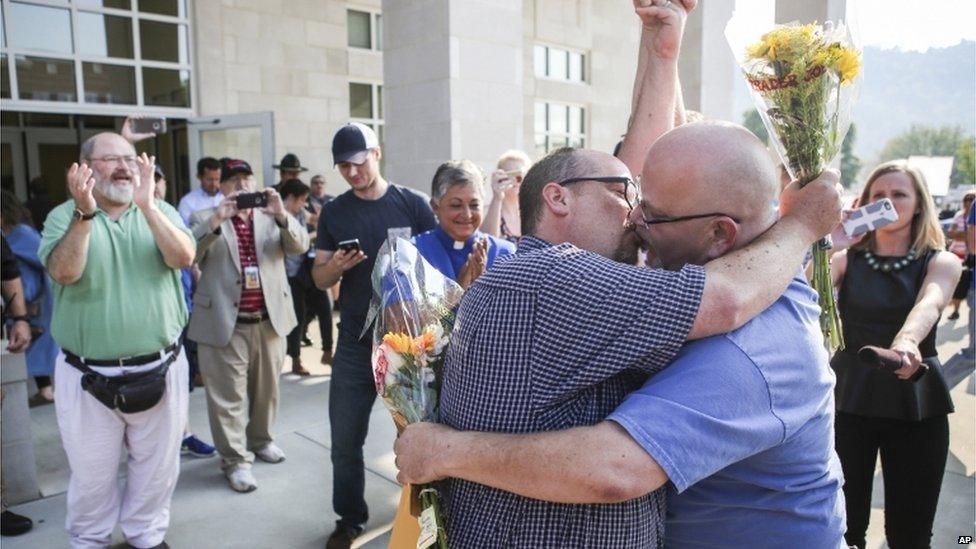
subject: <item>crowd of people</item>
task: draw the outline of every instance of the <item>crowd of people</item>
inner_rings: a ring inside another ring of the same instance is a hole
[[[806,186],[786,183],[764,145],[745,128],[685,112],[678,91],[677,58],[685,20],[697,1],[655,2],[635,8],[642,25],[631,122],[615,153],[561,148],[534,162],[523,152],[508,149],[488,175],[471,160],[446,160],[432,175],[429,194],[388,181],[380,171],[381,147],[371,127],[349,122],[332,136],[332,160],[350,189],[333,198],[320,174],[303,183],[305,168],[294,153],[280,159],[280,183],[260,189],[248,159],[203,157],[196,167],[198,186],[173,206],[165,202],[166,177],[150,155],[137,155],[128,119],[120,133],[101,133],[86,140],[66,176],[69,199],[39,218],[7,192],[2,196],[3,280],[10,352],[24,352],[38,388],[34,404],[53,403],[70,469],[66,525],[72,547],[106,547],[117,525],[132,548],[164,547],[181,455],[215,456],[230,489],[244,494],[258,489],[252,462],[280,463],[287,457],[273,437],[281,374],[311,375],[300,355],[313,319],[320,332],[322,363],[331,366],[328,405],[335,527],[326,548],[349,548],[368,522],[363,449],[376,392],[368,318],[373,267],[384,241],[410,238],[426,261],[465,290],[442,379],[439,424],[411,424],[394,443],[401,483],[440,482],[452,547],[865,547],[875,463],[880,453],[884,475],[886,533],[890,547],[928,547],[946,461],[952,400],[935,347],[937,321],[951,301],[956,321],[962,299],[973,305],[974,213],[972,195],[945,237],[923,176],[904,161],[881,164],[867,178],[858,204],[891,199],[900,220],[860,238],[843,236],[837,172],[828,171]],[[847,348],[831,355],[823,345],[817,300],[803,270],[805,251],[827,234],[833,235],[832,268]],[[205,390],[213,447],[189,432],[187,425],[189,391]],[[856,354],[864,345],[894,350],[902,362],[894,373],[869,367]],[[3,508],[3,535],[23,534],[31,522]],[[341,283],[339,324],[333,327],[333,289]],[[125,488],[116,478],[121,449],[127,452]]]

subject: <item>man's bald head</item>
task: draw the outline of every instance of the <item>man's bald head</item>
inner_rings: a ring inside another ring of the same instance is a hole
[[[98,149],[103,147],[120,148],[126,150],[128,155],[135,155],[135,150],[131,143],[119,134],[112,132],[101,132],[85,140],[80,147],[80,162],[90,163],[91,159],[99,156]]]
[[[686,264],[703,264],[747,244],[771,226],[777,217],[772,205],[777,197],[778,174],[775,166],[761,142],[749,131],[737,125],[715,121],[703,121],[681,126],[665,134],[655,142],[648,154],[642,173],[643,202],[640,209],[644,221],[657,219],[659,223],[645,224],[636,212],[632,217],[638,229],[637,233],[649,244],[651,261],[666,268],[677,269]]]
[[[744,127],[722,121],[702,121],[681,126],[667,133],[657,140],[649,152],[642,174],[644,185],[653,187],[655,197],[663,201],[660,205],[679,215],[713,212],[722,212],[739,220],[743,230],[739,237],[750,240],[769,227],[775,220],[774,204],[778,194],[778,173],[764,145]]]

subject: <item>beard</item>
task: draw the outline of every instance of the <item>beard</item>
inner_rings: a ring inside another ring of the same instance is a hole
[[[637,265],[639,257],[639,249],[642,242],[636,233],[632,229],[628,229],[621,240],[617,247],[614,251],[611,258],[615,261],[629,265]]]
[[[120,184],[113,184],[111,180],[96,182],[95,188],[104,198],[111,202],[118,204],[128,204],[132,202],[134,189],[132,183]]]

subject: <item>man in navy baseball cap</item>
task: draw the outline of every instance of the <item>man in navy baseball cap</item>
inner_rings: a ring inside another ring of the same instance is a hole
[[[368,336],[361,339],[372,295],[371,276],[375,260],[383,243],[392,238],[406,238],[433,229],[436,223],[427,195],[413,189],[386,181],[380,169],[381,149],[373,129],[359,123],[349,123],[339,129],[334,136],[332,148],[334,162],[350,189],[321,207],[316,236],[316,248],[312,277],[318,289],[325,290],[342,281],[342,309],[336,349],[332,362],[332,379],[329,391],[329,415],[331,431],[331,455],[333,479],[333,509],[338,518],[335,531],[329,536],[326,547],[330,549],[347,549],[362,532],[369,516],[365,495],[363,445],[366,438],[370,412],[376,397],[371,365],[372,341]],[[354,249],[340,248],[339,242],[356,242]]]
[[[344,163],[360,164],[364,163],[370,150],[379,148],[379,143],[376,134],[370,127],[360,123],[351,122],[347,124],[338,130],[333,138],[332,151],[335,166]]]

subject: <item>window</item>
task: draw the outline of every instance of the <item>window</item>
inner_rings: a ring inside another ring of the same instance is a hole
[[[583,53],[537,44],[534,48],[534,71],[536,77],[578,83],[585,83],[585,57]]]
[[[581,148],[586,146],[585,125],[585,108],[581,106],[559,103],[536,101],[535,106],[535,114],[534,118],[536,155],[541,156],[555,149],[567,146]]]
[[[350,120],[364,124],[372,128],[376,133],[381,146],[383,141],[382,84],[349,82],[350,107]]]
[[[187,114],[191,106],[190,83],[193,71],[190,50],[190,23],[186,0],[59,0],[3,0],[2,27],[9,33],[0,35],[0,53],[3,97],[9,99],[4,108],[16,109],[19,102],[30,102],[29,106],[36,108],[38,102],[88,104],[98,113],[113,114],[121,111],[114,104],[135,107],[169,107]]]
[[[381,14],[377,13],[350,9],[347,12],[347,42],[349,47],[380,51],[382,50],[382,19]]]

